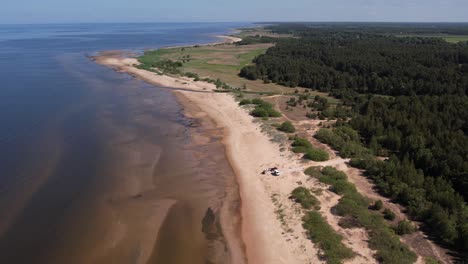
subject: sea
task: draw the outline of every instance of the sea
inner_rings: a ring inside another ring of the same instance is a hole
[[[235,28],[249,26],[244,23],[116,23],[112,24],[84,24],[0,25],[0,263],[16,264],[29,263],[39,264],[70,263],[229,263],[230,252],[219,221],[220,209],[229,193],[235,196],[236,186],[233,173],[224,155],[220,132],[202,126],[200,121],[185,117],[184,108],[170,90],[164,87],[157,87],[95,63],[89,57],[101,51],[118,50],[138,54],[148,49],[216,42],[216,35],[228,34]],[[198,133],[210,139],[201,144],[193,141],[193,135]],[[230,206],[234,218],[237,213],[235,204]]]

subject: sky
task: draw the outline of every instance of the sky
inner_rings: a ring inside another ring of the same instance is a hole
[[[273,21],[367,21],[390,22],[468,22],[468,0],[226,0],[63,0],[0,0],[0,24],[21,23],[57,23],[102,22],[250,22]]]

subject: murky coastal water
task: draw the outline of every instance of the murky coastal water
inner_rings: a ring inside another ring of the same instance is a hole
[[[169,89],[158,88],[93,63],[85,56],[101,50],[123,49],[135,51],[153,47],[213,42],[212,34],[222,34],[240,24],[90,24],[86,25],[0,25],[0,263],[209,263],[228,263],[229,254],[219,221],[219,211],[225,201],[235,201],[236,186],[232,170],[224,156],[224,150],[220,140],[222,133],[208,119],[193,119],[183,116],[184,110]],[[235,218],[235,205],[232,213]]]

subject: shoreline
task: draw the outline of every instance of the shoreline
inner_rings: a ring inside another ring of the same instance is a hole
[[[289,238],[291,234],[285,234],[285,228],[277,221],[276,207],[272,201],[271,192],[260,177],[261,168],[274,164],[285,167],[297,163],[292,159],[281,153],[276,143],[271,142],[268,136],[262,132],[260,125],[242,108],[238,104],[230,94],[213,92],[217,88],[214,84],[202,82],[194,82],[191,78],[160,75],[134,67],[139,62],[134,58],[126,58],[118,52],[105,52],[91,58],[97,63],[111,68],[119,72],[123,72],[152,84],[172,89],[175,95],[184,100],[179,100],[186,109],[190,109],[190,105],[194,104],[220,128],[224,130],[222,142],[225,148],[226,157],[234,171],[240,197],[240,245],[235,245],[237,241],[232,241],[234,236],[232,224],[226,223],[226,216],[221,219],[229,250],[236,249],[237,252],[231,252],[231,263],[238,263],[242,259],[239,247],[244,251],[248,263],[324,263],[317,257],[317,250],[311,242],[304,237],[302,226],[294,234],[296,239]],[[241,39],[227,36],[225,38],[232,42]],[[188,113],[196,117],[199,113]]]

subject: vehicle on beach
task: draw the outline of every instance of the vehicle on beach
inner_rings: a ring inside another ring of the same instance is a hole
[[[270,173],[271,175],[276,176],[280,176],[280,172],[278,168],[276,167],[271,167],[273,168],[268,168],[263,171],[262,170],[262,174]]]

